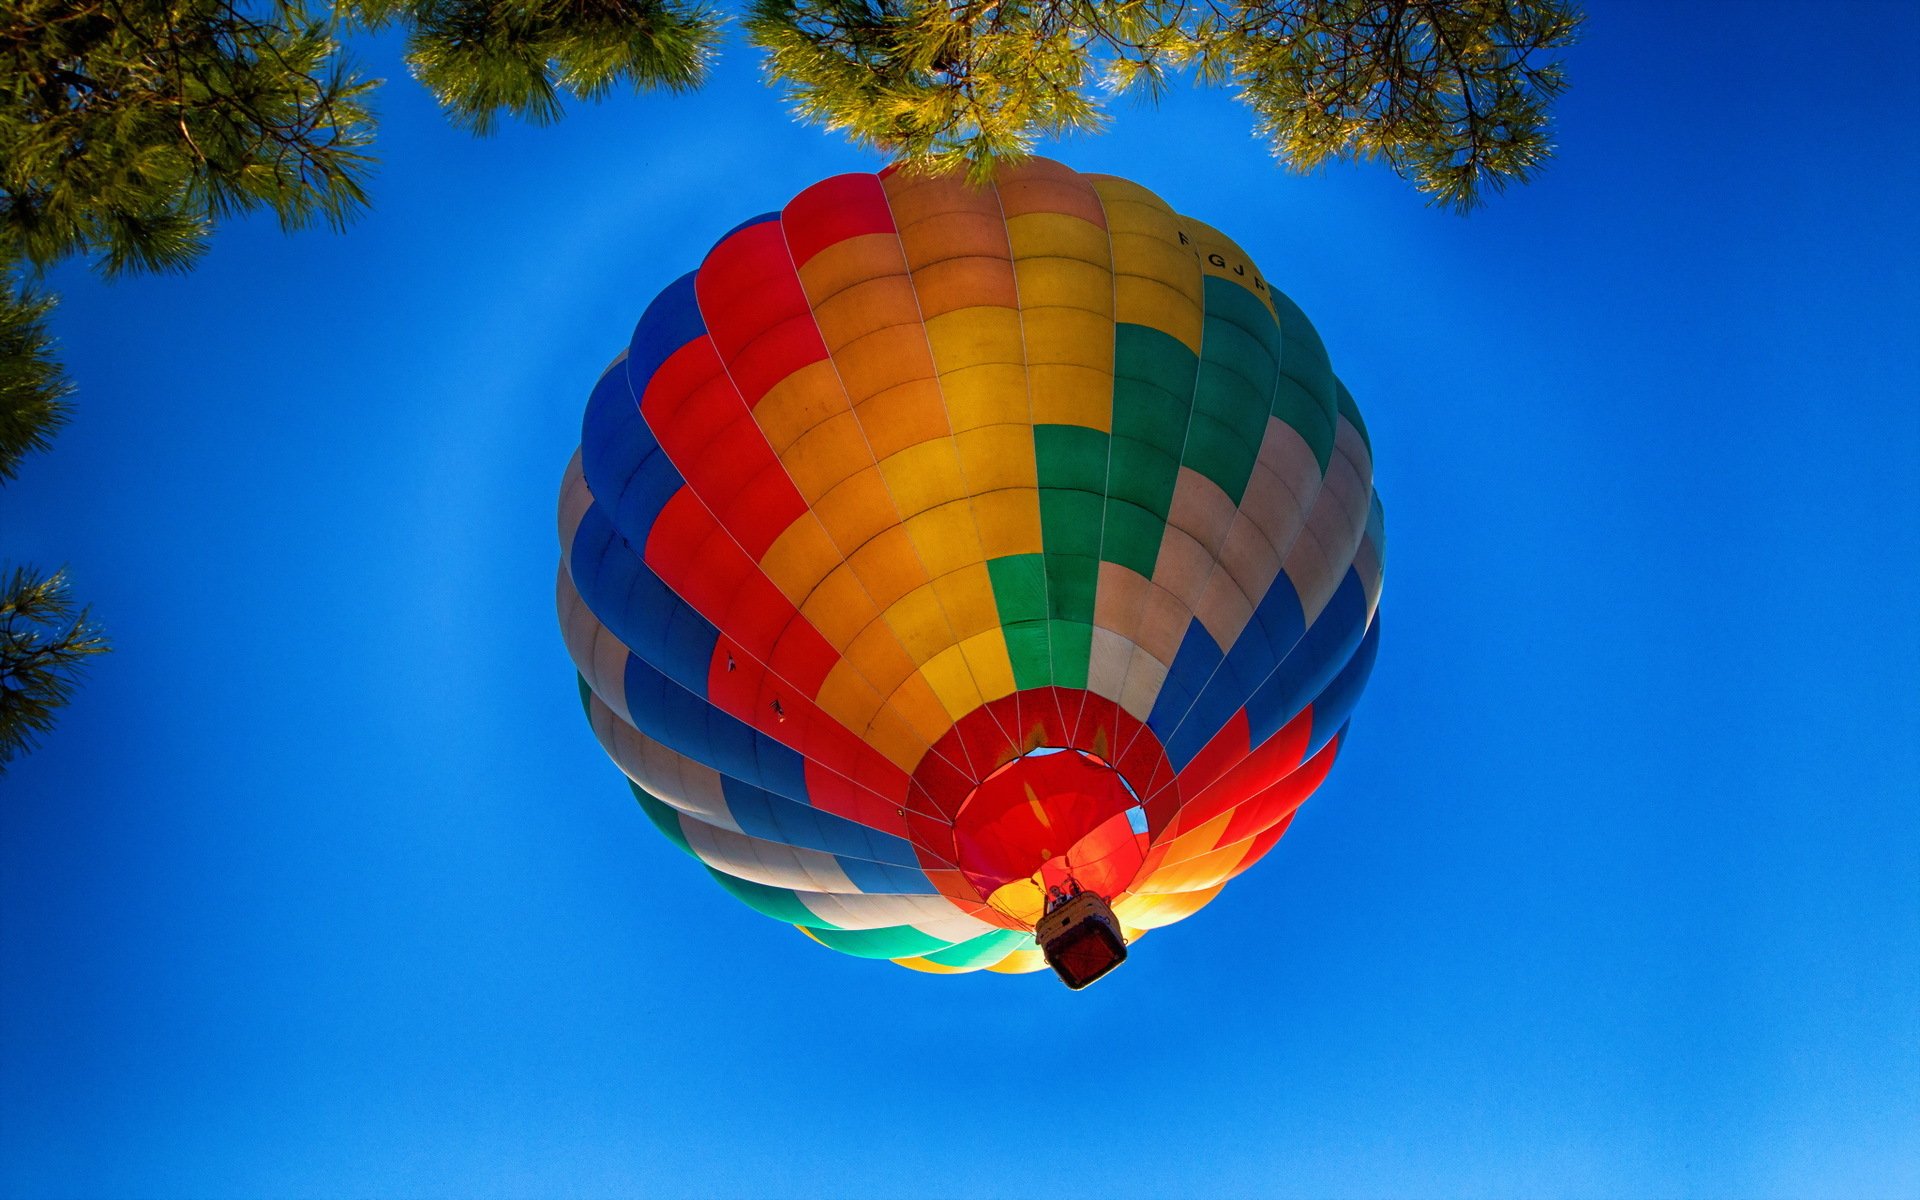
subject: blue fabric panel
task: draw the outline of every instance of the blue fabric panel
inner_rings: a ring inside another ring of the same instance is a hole
[[[896,863],[886,863],[848,855],[837,855],[836,860],[853,883],[864,893],[874,895],[898,894],[907,895],[936,895],[937,890],[923,871]],[[910,844],[906,852],[912,854]]]
[[[1353,655],[1332,681],[1312,703],[1313,717],[1308,756],[1316,753],[1343,730],[1366,685],[1376,658],[1379,638],[1380,621],[1378,612]]]
[[[728,775],[802,802],[806,797],[803,760],[798,752],[781,744],[689,692],[643,658],[629,654],[623,683],[628,711],[635,717],[635,724],[668,747]]]
[[[630,392],[636,403],[645,393],[647,383],[667,358],[690,342],[706,335],[706,329],[695,295],[694,283],[697,272],[689,272],[667,286],[649,306],[637,324],[631,340],[627,362],[627,375]]]
[[[1147,721],[1148,727],[1164,744],[1223,659],[1223,652],[1198,619],[1191,621]],[[1176,770],[1183,764],[1175,763]]]
[[[1268,680],[1260,686],[1247,703],[1250,742],[1256,745],[1279,730],[1325,688],[1353,656],[1365,632],[1367,605],[1365,591],[1356,572],[1351,567],[1326,608]]]
[[[1285,574],[1276,578],[1233,646],[1166,742],[1169,760],[1177,771],[1184,768],[1243,706],[1295,647],[1305,630],[1305,622],[1296,591]]]
[[[606,508],[615,526],[641,546],[663,506],[685,483],[645,423],[617,367],[602,378],[589,401],[583,427],[581,449],[583,474],[596,502]]]
[[[597,503],[584,514],[571,550],[571,570],[574,583],[594,615],[628,648],[697,696],[706,697],[710,666],[719,631],[674,592],[643,561]]]
[[[848,866],[848,875],[863,891],[920,894],[936,890],[918,866],[918,858],[910,842],[803,804],[729,776],[722,776],[722,790],[730,812],[743,833],[761,839],[832,854],[846,867],[849,862],[861,862],[868,878],[887,881],[883,886],[869,887],[866,878]],[[903,887],[893,886],[895,875],[871,873],[883,867],[896,872]]]

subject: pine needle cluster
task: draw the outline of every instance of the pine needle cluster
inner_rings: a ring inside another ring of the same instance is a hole
[[[183,269],[203,250],[214,221],[237,213],[269,209],[288,229],[320,221],[338,227],[362,206],[373,120],[364,102],[373,82],[359,76],[341,52],[330,18],[311,16],[298,0],[245,4],[232,0],[13,0],[0,11],[0,258],[42,266],[73,255],[91,257],[104,272]]]
[[[800,115],[923,167],[948,168],[964,162],[976,178],[990,173],[993,162],[1026,154],[1038,137],[1102,128],[1108,98],[1125,93],[1157,98],[1172,76],[1186,71],[1200,83],[1231,86],[1256,115],[1256,133],[1283,162],[1306,171],[1332,159],[1382,159],[1441,205],[1465,211],[1493,190],[1530,178],[1551,154],[1550,103],[1566,86],[1557,52],[1572,43],[1582,18],[1568,0],[889,0],[755,0],[745,25],[767,54],[769,76],[787,85]]]
[[[703,5],[682,0],[359,0],[354,10],[358,21],[375,28],[397,21],[408,29],[407,60],[415,76],[434,93],[455,123],[480,135],[492,132],[502,112],[542,125],[561,116],[563,95],[597,101],[623,82],[635,90],[690,90],[702,82],[723,28],[721,18]]]
[[[52,297],[33,293],[10,272],[0,278],[0,483],[15,478],[22,458],[29,453],[47,449],[56,430],[67,420],[65,399],[73,389],[53,354],[47,319],[55,304]]]
[[[64,570],[44,577],[22,567],[11,572],[0,591],[0,772],[16,757],[33,748],[54,726],[57,710],[70,699],[88,659],[107,650],[107,643],[85,609],[77,607],[70,596]]]

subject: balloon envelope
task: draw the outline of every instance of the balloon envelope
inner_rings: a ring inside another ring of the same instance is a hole
[[[1191,915],[1270,848],[1329,768],[1374,658],[1384,538],[1365,427],[1308,320],[1231,240],[1134,184],[1036,159],[1001,171],[994,186],[894,171],[833,177],[736,228],[655,299],[592,393],[560,502],[559,615],[593,729],[656,825],[737,897],[834,949],[936,972],[1039,969],[1032,932],[1055,889],[1084,888],[1108,899],[1128,938]]]

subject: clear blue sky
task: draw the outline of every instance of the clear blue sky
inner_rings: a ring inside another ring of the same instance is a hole
[[[729,227],[823,176],[878,161],[789,120],[737,45],[698,96],[620,99],[481,142],[449,129],[384,45],[377,207],[344,237],[235,224],[192,276],[104,285],[65,270],[57,329],[80,393],[74,425],[0,497],[5,556],[70,567],[117,641],[47,746],[0,782],[0,1194],[23,1197],[482,1196],[1914,1196],[1920,1189],[1920,404],[1912,8],[1600,7],[1576,53],[1552,170],[1465,221],[1434,211],[1381,168],[1294,177],[1272,169],[1228,96],[1185,95],[1052,152],[1079,168],[1128,175],[1234,234],[1313,317],[1369,420],[1391,529],[1383,652],[1340,765],[1273,855],[1197,918],[1145,940],[1125,970],[1077,996],[1045,977],[931,977],[831,954],[726,897],[649,826],[587,730],[552,611],[555,494],[588,389],[651,296]]]

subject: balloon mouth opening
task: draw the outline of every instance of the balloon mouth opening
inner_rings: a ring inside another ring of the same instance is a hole
[[[1047,911],[1036,927],[1036,939],[1049,966],[1069,989],[1079,991],[1105,976],[1124,962],[1129,954],[1122,926],[1107,901],[1092,891],[1062,891],[1050,896]]]
[[[976,784],[956,814],[953,826],[960,870],[992,908],[1031,929],[1050,911],[1049,896],[1087,892],[1117,898],[1131,886],[1145,860],[1149,839],[1148,818],[1134,787],[1107,760],[1076,748],[1051,746],[1034,749],[1000,766]]]

